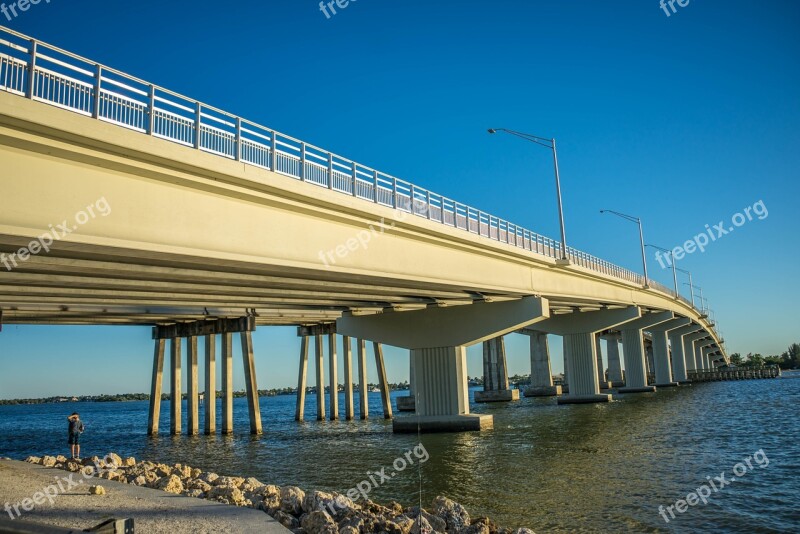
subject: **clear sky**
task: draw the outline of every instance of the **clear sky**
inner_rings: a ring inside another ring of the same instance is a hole
[[[800,3],[793,0],[692,2],[668,17],[655,0],[592,1],[492,0],[359,0],[327,19],[316,0],[162,1],[53,0],[33,6],[10,21],[0,14],[0,24],[258,122],[506,218],[545,235],[558,236],[552,168],[548,150],[509,136],[488,136],[489,126],[514,129],[558,139],[568,240],[572,246],[641,272],[637,230],[634,224],[599,212],[603,207],[642,217],[646,241],[671,249],[725,220],[761,201],[767,212],[681,260],[711,303],[730,352],[776,354],[800,339],[798,315],[800,116]],[[123,327],[5,327],[0,335],[0,398],[148,391],[152,350],[148,329]],[[299,343],[292,328],[262,328],[255,334],[259,387],[294,386]],[[510,373],[529,373],[526,339],[508,336]],[[389,380],[407,379],[407,351],[387,351]],[[671,271],[661,268],[650,251],[651,276],[670,286]],[[479,347],[469,350],[469,375],[481,374]],[[561,372],[560,343],[552,337],[555,372]],[[236,387],[242,387],[241,364],[236,363]]]

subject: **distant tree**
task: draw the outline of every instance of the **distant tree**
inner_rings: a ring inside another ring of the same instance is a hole
[[[736,366],[741,366],[743,359],[740,353],[733,353],[730,357],[730,363]]]

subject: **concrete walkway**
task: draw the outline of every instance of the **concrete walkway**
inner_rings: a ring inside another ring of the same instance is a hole
[[[170,494],[162,491],[101,479],[84,480],[79,473],[72,480],[82,483],[56,496],[52,505],[47,500],[27,512],[20,507],[21,517],[14,521],[27,521],[80,530],[92,527],[110,518],[122,519],[133,518],[135,522],[135,531],[139,533],[170,534],[181,532],[204,533],[250,533],[287,534],[291,532],[262,511],[226,505],[207,500]],[[72,474],[66,471],[10,460],[0,460],[0,513],[5,520],[10,519],[6,504],[11,505],[11,514],[16,515],[12,508],[61,479],[65,479]],[[106,495],[89,495],[89,485],[102,485],[106,490]],[[65,480],[61,485],[68,488]]]

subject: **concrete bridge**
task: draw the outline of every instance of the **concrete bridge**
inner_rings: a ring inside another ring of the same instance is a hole
[[[173,377],[172,432],[181,432],[180,367],[187,346],[189,433],[198,432],[198,339],[203,337],[209,393],[215,382],[217,336],[222,340],[223,432],[232,430],[232,335],[241,337],[252,432],[261,432],[251,333],[257,326],[296,325],[301,339],[297,419],[302,419],[309,346],[320,364],[328,338],[331,369],[337,370],[336,336],[345,336],[345,418],[354,417],[351,340],[356,342],[362,418],[366,416],[366,354],[371,347],[381,379],[385,417],[392,417],[382,351],[383,344],[410,350],[413,415],[394,419],[394,430],[465,430],[491,427],[491,416],[470,415],[465,347],[483,342],[486,391],[475,400],[510,400],[503,335],[519,332],[530,337],[532,381],[526,395],[560,394],[558,403],[607,402],[611,386],[621,393],[648,392],[686,382],[691,372],[709,370],[728,362],[724,345],[708,316],[676,292],[611,263],[561,244],[499,217],[294,138],[7,29],[0,29],[0,266],[0,319],[5,324],[152,325],[155,344],[150,432],[157,431],[162,372],[167,340]],[[567,388],[553,385],[547,334],[563,336]],[[216,432],[213,394],[206,394],[205,432]],[[608,342],[608,377],[604,371],[598,349],[601,336]],[[338,418],[338,376],[331,383],[332,418]],[[324,395],[319,394],[317,418],[325,418]],[[619,342],[623,345],[625,376],[621,373]],[[317,391],[324,392],[324,378],[318,370]],[[656,382],[648,385],[648,360]]]

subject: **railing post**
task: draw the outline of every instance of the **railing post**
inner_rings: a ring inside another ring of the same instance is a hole
[[[148,135],[154,135],[155,125],[155,86],[151,84],[148,91],[148,115],[149,117],[147,131]]]
[[[306,171],[305,173],[306,151],[306,144],[303,142],[301,142],[300,159],[300,176],[299,176],[302,181],[305,181],[305,177]]]
[[[236,137],[235,142],[236,146],[235,151],[235,157],[236,161],[241,161],[242,155],[242,127],[241,122],[242,122],[240,117],[236,117]]]
[[[357,197],[357,164],[354,162],[352,162],[352,196]]]
[[[195,131],[194,148],[199,150],[201,143],[201,104],[197,101],[195,108]]]
[[[99,63],[95,67],[94,84],[93,107],[92,114],[93,118],[98,119],[99,117],[100,97],[101,87],[102,71],[102,67]]]
[[[414,184],[409,184],[410,186],[410,210],[411,214],[416,214],[415,195],[415,188]]]
[[[276,133],[273,129],[271,132],[271,152],[272,160],[271,169],[273,172],[277,172],[277,151],[278,149]]]
[[[378,182],[379,184],[378,175],[378,171],[376,170],[374,171],[373,171],[374,193],[374,202],[378,204]]]
[[[32,99],[34,94],[37,49],[38,45],[36,41],[32,39],[30,42],[30,50],[29,48],[30,57],[28,67],[28,77],[26,91],[26,98]]]
[[[431,195],[429,190],[427,190],[427,196],[426,200],[427,204],[427,219],[431,220]]]
[[[333,189],[333,181],[334,177],[333,164],[333,157],[332,153],[328,153],[328,172],[329,180],[328,187],[329,189]]]
[[[398,209],[397,198],[397,180],[394,176],[392,179],[392,205],[394,209]]]

